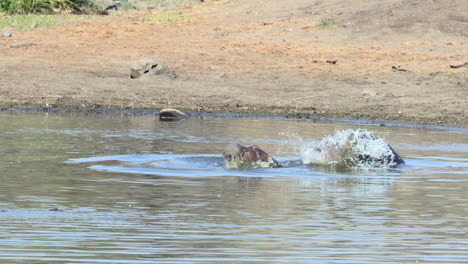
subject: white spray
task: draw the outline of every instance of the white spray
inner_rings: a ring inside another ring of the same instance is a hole
[[[349,129],[338,131],[333,135],[326,137],[319,141],[313,140],[309,141],[305,141],[296,134],[288,132],[282,134],[287,136],[292,143],[293,139],[304,164],[332,165],[349,167],[372,168],[389,168],[397,165],[394,159],[395,155],[389,145],[381,138],[374,136],[372,132],[360,129],[356,130]]]

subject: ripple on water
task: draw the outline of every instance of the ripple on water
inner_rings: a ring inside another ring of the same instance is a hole
[[[272,178],[279,177],[295,178],[325,176],[344,177],[371,176],[394,175],[399,170],[375,169],[371,170],[367,169],[363,170],[357,168],[346,170],[341,170],[331,166],[325,166],[305,165],[296,158],[276,158],[280,163],[288,165],[282,168],[228,169],[224,167],[224,159],[219,155],[119,155],[115,156],[108,156],[72,159],[67,162],[76,164],[85,163],[93,163],[89,168],[98,171],[155,175],[171,177],[208,177],[231,176]],[[110,161],[118,164],[107,165]],[[101,164],[106,162],[106,166]]]
[[[347,124],[315,124],[308,121],[192,118],[181,122],[161,123],[154,116],[131,118],[107,118],[87,116],[73,118],[34,115],[25,120],[20,116],[13,116],[0,126],[0,139],[4,150],[0,167],[0,263],[254,263],[462,263],[466,262],[468,241],[465,230],[468,226],[466,183],[467,167],[466,132],[437,131],[431,134],[426,129],[387,127],[374,127],[379,136],[383,134],[408,163],[394,169],[345,170],[330,166],[303,165],[296,160],[300,153],[277,136],[279,132],[290,126],[296,127],[303,139],[319,139],[338,130],[358,127]],[[225,169],[220,153],[228,142],[260,145],[288,166],[283,168],[245,169]],[[167,153],[191,154],[196,153],[218,153],[218,155],[171,155]],[[55,207],[61,208],[63,212],[48,211]],[[132,155],[113,155],[130,152]]]

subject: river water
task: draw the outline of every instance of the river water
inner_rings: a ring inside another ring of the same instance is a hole
[[[211,116],[200,116],[177,122],[161,122],[153,115],[12,113],[0,113],[0,263],[304,263],[468,263],[468,131],[461,129],[436,129],[325,122],[271,118],[226,118]],[[406,165],[393,169],[373,169],[337,170],[330,167],[297,164],[288,168],[224,169],[221,154],[228,143],[256,144],[283,162],[298,160],[297,146],[308,140],[318,140],[340,129],[366,129],[385,139],[406,160]]]

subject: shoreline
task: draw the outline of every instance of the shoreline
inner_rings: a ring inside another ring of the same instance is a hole
[[[421,129],[450,130],[468,132],[468,127],[445,124],[440,125],[424,123],[404,122],[393,120],[377,120],[355,119],[320,116],[293,116],[263,113],[263,114],[258,113],[212,112],[196,112],[184,111],[188,116],[188,118],[197,117],[233,118],[255,118],[280,119],[303,120],[308,120],[312,122],[333,122],[346,124],[370,126],[393,127]],[[157,116],[162,109],[158,110],[154,109],[113,109],[85,108],[78,109],[76,108],[58,108],[24,107],[20,107],[4,108],[0,107],[0,113],[22,113],[26,114],[33,113],[48,113],[60,115],[62,114],[69,115],[75,114],[82,115],[94,114],[99,115],[114,115],[139,116],[152,115]],[[167,122],[179,122],[177,121],[164,121]]]

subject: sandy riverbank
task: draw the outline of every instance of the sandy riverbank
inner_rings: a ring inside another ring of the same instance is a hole
[[[369,119],[464,126],[468,126],[468,67],[450,68],[453,64],[468,61],[468,20],[464,1],[380,1],[334,0],[325,2],[300,0],[289,1],[245,0],[209,1],[191,6],[180,6],[171,10],[131,11],[89,18],[84,21],[46,29],[13,32],[13,37],[0,39],[0,107],[7,108],[30,106],[39,107],[125,109],[156,109],[174,107],[189,111],[274,114],[287,115],[313,115],[344,118]],[[129,79],[129,67],[132,61],[148,57],[157,58],[171,67],[180,76],[174,80],[162,77]],[[172,16],[170,20],[160,21],[163,16]]]

